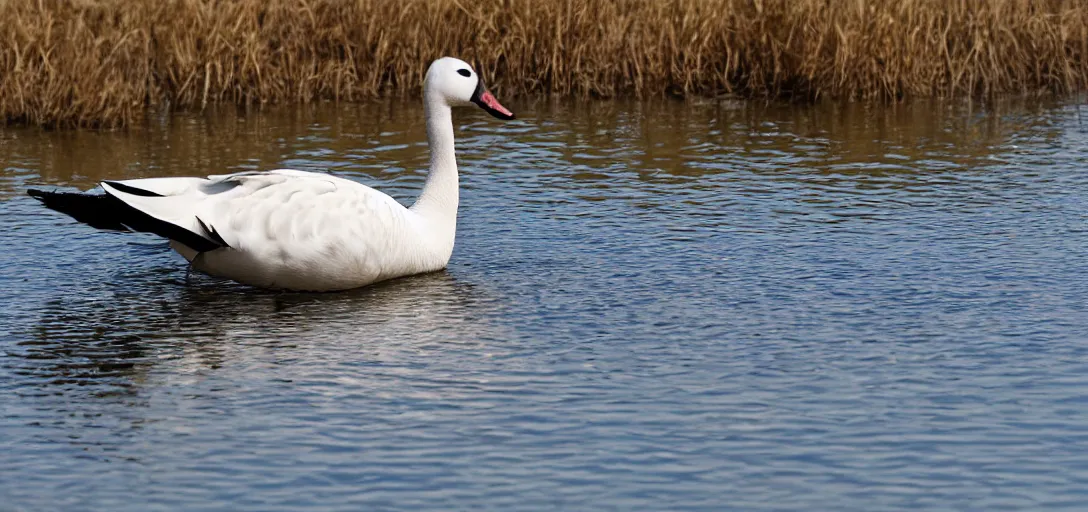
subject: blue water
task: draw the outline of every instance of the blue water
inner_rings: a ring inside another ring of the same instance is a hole
[[[146,129],[109,133],[0,130],[0,510],[899,510],[907,508],[970,510],[1084,509],[1088,499],[1088,131],[1077,103],[1009,102],[995,105],[803,106],[724,103],[513,103],[520,120],[503,124],[470,111],[459,113],[458,135],[463,187],[457,246],[448,270],[341,294],[271,293],[187,272],[182,260],[151,236],[98,232],[42,208],[23,193],[27,186],[90,188],[99,179],[215,173],[282,166],[329,170],[371,184],[408,204],[422,182],[426,158],[420,109],[413,105],[317,107],[244,113],[222,111],[157,119]]]

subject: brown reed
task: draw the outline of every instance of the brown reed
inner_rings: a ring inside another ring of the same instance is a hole
[[[925,96],[990,96],[1003,93],[1067,93],[1088,88],[1088,2],[1061,0],[0,0],[0,18],[6,27],[0,38],[0,117],[3,121],[48,126],[122,126],[141,119],[149,108],[199,108],[211,102],[306,102],[324,99],[356,101],[381,95],[418,95],[428,62],[442,55],[456,55],[473,63],[501,96],[541,93],[584,96],[740,95],[795,98],[890,99]]]

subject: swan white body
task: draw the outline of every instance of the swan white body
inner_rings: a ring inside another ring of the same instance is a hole
[[[424,86],[426,125],[431,157],[429,173],[423,190],[413,207],[406,208],[387,195],[360,183],[326,174],[284,169],[262,172],[251,172],[196,178],[157,178],[102,182],[105,192],[164,228],[155,232],[171,238],[171,246],[197,270],[259,287],[315,291],[327,291],[353,288],[396,277],[439,270],[447,265],[454,246],[459,198],[451,107],[475,103],[499,118],[510,119],[514,116],[494,99],[468,64],[449,57],[435,61],[428,70]],[[168,236],[177,228],[183,229],[182,236]]]
[[[444,208],[406,208],[387,195],[357,182],[329,175],[287,169],[201,178],[156,178],[118,182],[126,185],[158,194],[164,197],[149,197],[125,193],[109,182],[101,184],[107,193],[156,218],[211,237],[200,224],[213,231],[228,246],[201,253],[174,239],[170,245],[190,262],[195,270],[260,287],[320,291],[354,288],[390,278],[439,270],[447,265],[454,245],[457,207],[456,166],[452,162],[438,171],[451,174],[453,186],[428,191],[442,196]]]

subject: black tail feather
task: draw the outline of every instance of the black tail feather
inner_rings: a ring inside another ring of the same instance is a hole
[[[206,252],[225,246],[174,224],[162,221],[133,208],[122,201],[108,194],[95,194],[72,192],[60,192],[28,189],[27,194],[42,202],[46,207],[65,214],[82,223],[87,224],[98,229],[122,231],[137,231],[151,233],[182,243],[198,252]]]
[[[124,231],[131,230],[120,221],[122,217],[122,208],[128,208],[121,201],[111,196],[103,194],[88,194],[73,192],[54,192],[32,189],[28,189],[28,194],[42,202],[45,206],[56,211],[67,214],[79,222],[87,224],[98,229]]]

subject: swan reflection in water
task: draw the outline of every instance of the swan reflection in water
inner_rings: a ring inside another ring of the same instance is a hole
[[[144,275],[139,285],[130,283],[137,278],[120,276],[131,287],[116,283],[69,293],[45,303],[40,319],[20,344],[20,357],[7,358],[19,374],[35,377],[43,394],[61,394],[98,396],[124,395],[135,398],[150,387],[167,386],[201,378],[290,381],[309,378],[323,372],[375,390],[392,385],[398,374],[426,378],[428,371],[471,378],[474,368],[493,358],[511,336],[494,323],[500,304],[480,287],[457,279],[444,271],[391,281],[353,291],[327,294],[267,292],[194,274],[187,283],[176,271],[159,280]]]

